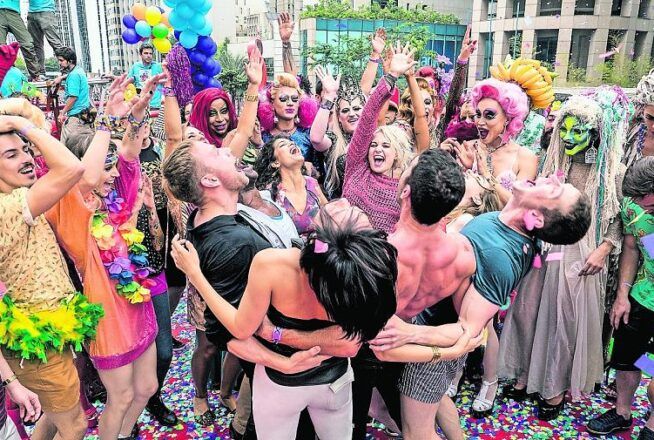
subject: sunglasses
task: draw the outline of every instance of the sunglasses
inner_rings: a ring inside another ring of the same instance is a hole
[[[279,97],[279,101],[283,103],[285,103],[290,99],[293,103],[297,103],[299,101],[299,97],[298,95],[290,96],[286,95],[282,95],[280,96]]]

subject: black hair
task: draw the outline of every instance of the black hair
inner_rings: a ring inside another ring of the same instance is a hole
[[[339,225],[323,209],[320,214],[321,226],[309,236],[307,244],[302,251],[299,264],[308,277],[310,285],[330,319],[342,328],[348,338],[358,338],[363,342],[374,339],[397,309],[395,287],[398,273],[396,248],[387,241],[385,232],[373,229],[356,229],[357,215],[353,214]],[[316,240],[326,244],[328,248],[321,252],[316,252]]]
[[[465,178],[459,167],[451,155],[439,149],[430,149],[420,155],[407,181],[411,191],[410,196],[412,217],[418,222],[425,225],[433,225],[439,221],[459,204],[465,192]]]
[[[629,169],[628,169],[623,181],[622,191],[624,196],[633,198],[636,197],[643,197],[654,193],[654,156],[646,156],[633,163]]]
[[[281,182],[281,175],[278,167],[276,168],[271,165],[275,162],[275,150],[274,146],[277,141],[282,139],[289,140],[288,136],[280,135],[276,135],[263,145],[254,164],[254,169],[259,176],[256,181],[256,187],[260,190],[269,190],[272,198],[274,201],[276,199],[278,192],[278,187]],[[306,170],[303,165],[302,170],[304,175]]]
[[[316,80],[315,93],[316,95],[320,95],[322,94],[323,86],[322,81],[318,79]]]
[[[591,207],[589,199],[585,194],[580,193],[577,200],[567,213],[554,209],[540,209],[544,217],[544,227],[533,231],[535,237],[551,244],[562,245],[567,245],[576,243],[586,235],[590,226],[591,216]]]
[[[147,42],[146,42],[142,44],[141,45],[139,48],[139,52],[140,56],[142,54],[144,50],[149,49],[153,51],[154,53],[154,49],[153,45]]]
[[[307,77],[303,75],[299,75],[299,86],[302,91],[309,96],[311,96],[312,95],[311,90],[311,83]]]
[[[58,57],[60,57],[72,64],[77,64],[77,57],[75,52],[72,48],[68,47],[62,47],[56,51],[55,54]]]

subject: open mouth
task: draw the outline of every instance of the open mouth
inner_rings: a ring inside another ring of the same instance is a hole
[[[214,127],[215,131],[220,132],[222,132],[226,130],[227,128],[227,124],[225,123],[215,124]]]
[[[23,166],[19,171],[20,174],[25,175],[29,175],[34,174],[35,169],[34,165],[30,164],[26,164],[28,165]]]
[[[348,118],[348,122],[351,124],[353,124],[357,122],[358,122],[359,118],[359,116],[356,116]]]
[[[300,149],[296,146],[294,146],[290,148],[289,151],[291,154],[292,155],[294,155],[301,154],[301,153]]]
[[[489,132],[487,129],[484,129],[478,128],[478,131],[481,139],[485,139],[488,136]]]
[[[373,155],[373,163],[375,167],[380,167],[384,164],[385,160],[385,156],[382,154],[381,154],[378,153]]]

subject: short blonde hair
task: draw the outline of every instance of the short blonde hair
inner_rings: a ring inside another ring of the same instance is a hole
[[[380,126],[377,131],[381,133],[389,142],[396,152],[396,158],[392,168],[395,170],[404,171],[409,165],[414,156],[412,149],[412,143],[405,131],[398,127],[393,125]]]
[[[293,75],[288,73],[282,73],[277,76],[275,81],[272,85],[270,89],[270,96],[273,101],[279,95],[279,91],[282,87],[286,87],[293,88],[297,90],[300,96],[303,94],[298,82],[297,78]]]

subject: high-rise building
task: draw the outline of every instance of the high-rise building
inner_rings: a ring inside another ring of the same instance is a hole
[[[654,57],[654,1],[648,0],[474,0],[472,28],[472,38],[479,41],[478,50],[470,59],[470,79],[488,77],[489,66],[504,60],[506,55],[532,57],[551,64],[559,75],[557,83],[565,83],[570,68],[583,69],[590,78],[601,73],[595,68],[614,53],[636,59],[641,56]]]

